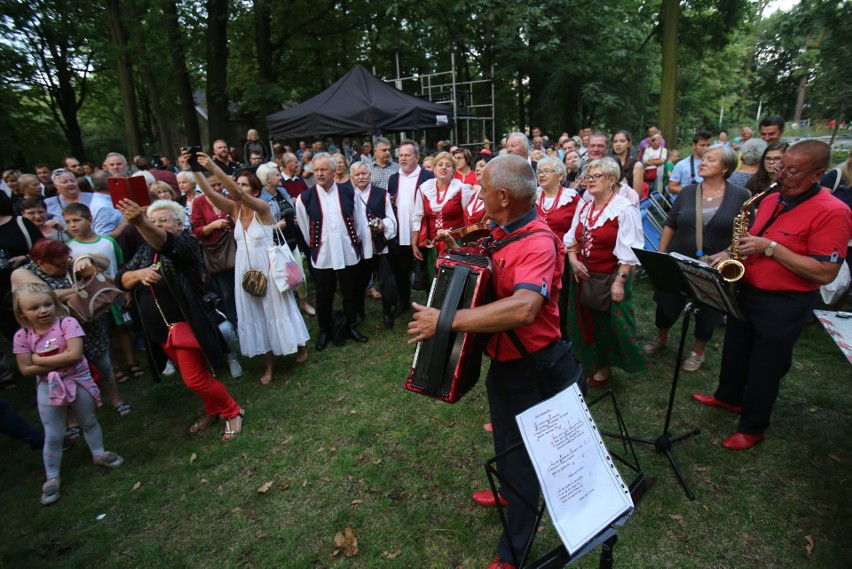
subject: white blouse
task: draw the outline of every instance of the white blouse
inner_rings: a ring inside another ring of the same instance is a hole
[[[644,249],[644,239],[640,211],[626,198],[616,194],[594,223],[589,229],[594,229],[600,227],[607,221],[617,218],[619,226],[613,254],[621,264],[640,265],[639,261],[632,248]],[[577,207],[571,227],[562,240],[567,248],[577,244],[575,236],[577,228],[588,215],[592,202],[587,201]]]

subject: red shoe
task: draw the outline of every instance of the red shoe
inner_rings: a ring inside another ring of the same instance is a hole
[[[702,404],[707,406],[724,408],[738,414],[742,413],[743,409],[741,405],[734,405],[718,400],[712,395],[697,393],[693,393],[692,397]]]
[[[493,424],[490,422],[483,424],[483,428],[486,432],[493,433]]]
[[[477,491],[472,494],[472,499],[478,504],[483,507],[489,508],[493,508],[497,506],[494,493],[489,489],[487,490]],[[504,506],[508,505],[508,502],[498,494],[500,505]]]
[[[602,379],[598,379],[591,375],[587,380],[587,386],[590,388],[596,388],[600,387],[604,385],[609,381],[609,377]]]
[[[491,563],[486,569],[516,569],[516,565],[510,563],[502,559],[498,555],[493,559]]]
[[[753,447],[758,443],[764,440],[765,437],[763,433],[757,434],[756,435],[736,432],[725,440],[722,444],[723,447],[733,450],[747,450]]]

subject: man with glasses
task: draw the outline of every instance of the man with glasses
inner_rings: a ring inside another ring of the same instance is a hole
[[[763,440],[782,379],[791,366],[793,349],[819,300],[819,287],[834,280],[847,254],[847,244],[852,232],[852,213],[846,205],[821,188],[819,182],[830,161],[831,153],[828,145],[820,141],[806,140],[789,147],[780,164],[778,194],[770,194],[760,205],[748,235],[738,241],[738,250],[746,271],[738,286],[741,306],[747,318],[744,322],[734,318],[728,319],[718,386],[713,395],[694,393],[693,397],[704,405],[723,408],[740,414],[737,431],[721,444],[730,450],[746,450]],[[730,256],[727,252],[713,256],[715,264]]]

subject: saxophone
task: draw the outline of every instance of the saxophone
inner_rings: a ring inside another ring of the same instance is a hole
[[[731,283],[738,281],[745,275],[745,268],[740,259],[746,258],[739,255],[738,246],[739,239],[748,235],[750,217],[749,210],[753,203],[767,194],[773,192],[778,184],[777,182],[772,184],[763,191],[751,197],[742,204],[740,212],[734,220],[733,224],[732,239],[732,243],[730,249],[731,258],[723,261],[716,267],[725,281]]]

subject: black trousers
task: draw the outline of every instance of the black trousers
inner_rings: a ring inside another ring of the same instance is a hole
[[[333,307],[336,290],[339,282],[343,304],[343,310],[347,320],[347,325],[355,324],[359,297],[363,300],[364,290],[360,285],[362,272],[361,263],[355,265],[346,267],[341,270],[313,268],[313,277],[315,281],[316,299],[316,311],[320,330],[333,334]]]
[[[233,268],[210,276],[207,285],[211,291],[219,295],[222,300],[222,310],[228,319],[236,329],[238,320],[235,303],[235,272]]]
[[[391,255],[390,259],[398,289],[399,295],[399,307],[405,306],[410,309],[411,299],[411,274],[413,269],[414,259],[412,250],[410,245],[400,245],[397,253]]]
[[[753,289],[744,289],[739,302],[749,320],[745,321],[729,317],[720,372],[720,382],[714,396],[718,399],[733,405],[742,405],[743,409],[737,431],[748,434],[759,434],[769,427],[772,410],[780,388],[780,382],[791,366],[793,349],[818,302],[819,291],[804,293],[770,293]]]
[[[376,285],[378,285],[378,270],[379,256],[375,254],[372,258],[362,261],[358,266],[360,269],[360,279],[358,285],[362,293],[358,296],[358,306],[357,313],[363,315],[365,312],[365,300],[366,296],[365,292],[370,282],[372,276],[376,274]],[[390,301],[390,295],[386,295],[384,290],[382,290],[382,296],[383,312],[390,315],[392,308]]]
[[[677,321],[686,305],[687,299],[681,295],[665,291],[654,291],[653,297],[656,303],[655,325],[659,329],[670,329]],[[698,310],[695,316],[694,336],[697,341],[708,342],[712,337],[715,330],[721,325],[724,314],[702,303],[697,303]]]

